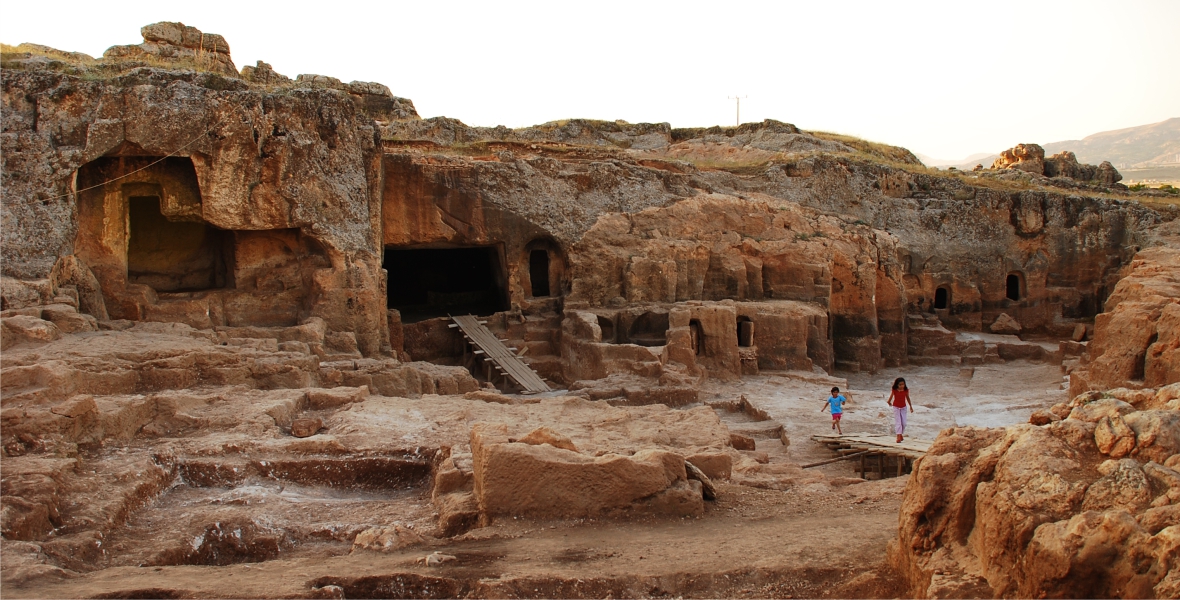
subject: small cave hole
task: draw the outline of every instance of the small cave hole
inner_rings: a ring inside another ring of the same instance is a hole
[[[699,356],[704,356],[705,352],[705,336],[702,325],[699,320],[691,319],[689,328],[690,334],[690,342],[694,355]]]
[[[612,320],[598,314],[597,319],[601,332],[601,341],[605,343],[616,343],[616,337],[614,324]]]
[[[1023,296],[1022,291],[1022,276],[1018,273],[1014,272],[1009,274],[1006,279],[1006,297],[1010,300],[1017,301],[1021,300]]]
[[[950,295],[949,290],[945,287],[940,287],[936,289],[933,307],[937,310],[948,309],[950,302]]]
[[[549,277],[550,265],[549,252],[543,249],[539,249],[530,251],[529,262],[531,289],[531,295],[534,297],[546,297],[550,295],[550,284]]]
[[[737,324],[738,347],[752,347],[754,344],[754,323],[749,317],[739,317]]]

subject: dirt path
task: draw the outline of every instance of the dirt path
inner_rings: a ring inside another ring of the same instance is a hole
[[[528,520],[505,520],[452,540],[442,540],[392,553],[358,551],[339,556],[316,555],[315,548],[304,548],[295,556],[258,563],[220,566],[117,567],[66,580],[5,590],[5,597],[292,597],[329,596],[336,591],[323,586],[339,584],[345,597],[376,597],[404,594],[410,597],[447,597],[451,595],[621,597],[682,595],[689,597],[891,597],[898,592],[896,583],[880,573],[885,545],[895,536],[897,507],[904,478],[855,485],[827,491],[779,492],[721,483],[718,498],[701,518],[628,521],[541,522]],[[436,568],[415,564],[415,560],[434,550],[458,557]]]

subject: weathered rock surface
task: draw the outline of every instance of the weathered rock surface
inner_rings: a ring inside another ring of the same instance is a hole
[[[684,456],[656,449],[642,450],[631,456],[608,454],[592,457],[567,449],[510,441],[507,426],[502,424],[477,424],[472,428],[471,445],[473,459],[474,493],[483,520],[490,520],[499,516],[521,515],[572,518],[605,516],[622,512],[646,511],[680,516],[701,514],[704,509],[701,482],[687,479]]]
[[[161,22],[141,27],[141,33],[145,42],[139,45],[112,46],[104,54],[104,58],[110,59],[173,63],[179,66],[196,66],[206,70],[232,76],[237,75],[237,70],[230,57],[230,48],[223,36],[216,34],[207,34],[193,27],[173,22]]]
[[[1123,178],[1108,160],[1097,166],[1078,163],[1074,152],[1063,151],[1046,159],[1044,149],[1036,144],[1019,144],[1013,148],[1003,151],[993,164],[991,169],[1013,169],[1048,178],[1061,178],[1111,187]]]
[[[1036,144],[1019,144],[1014,147],[1003,151],[993,164],[992,169],[999,169],[1010,168],[1041,175],[1045,173],[1045,156],[1044,149]]]
[[[1142,250],[1129,266],[1129,271],[1107,299],[1104,312],[1096,316],[1094,339],[1088,344],[1087,363],[1071,374],[1070,393],[1076,395],[1088,391],[1115,388],[1157,388],[1180,381],[1180,251],[1171,247],[1164,246]]]
[[[1173,593],[1180,570],[1180,523],[1173,516],[1180,474],[1158,463],[1180,451],[1180,411],[1140,411],[1118,400],[1094,400],[1080,395],[1071,414],[1065,420],[1048,421],[1044,426],[1024,425],[1004,429],[956,428],[944,431],[919,464],[905,491],[897,543],[891,547],[891,559],[906,574],[914,597],[1004,596],[1097,597],[1168,597]]]
[[[1006,313],[1003,313],[989,326],[989,330],[994,333],[1003,334],[1014,335],[1019,334],[1022,328],[1019,323],[1013,318]]]

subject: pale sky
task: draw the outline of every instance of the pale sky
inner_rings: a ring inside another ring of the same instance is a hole
[[[105,1],[8,2],[0,3],[0,41],[15,44],[27,41],[98,56],[111,45],[141,43],[140,26],[159,21],[177,21],[226,37],[238,68],[262,59],[287,76],[309,73],[387,84],[396,95],[412,99],[422,117],[446,115],[471,125],[520,127],[570,117],[668,123],[675,127],[734,124],[734,95],[742,96],[742,122],[774,118],[806,129],[832,131],[902,146],[936,158],[957,159],[978,152],[996,152],[1022,142],[1047,143],[1180,117],[1180,0],[1067,1],[845,2],[631,1],[558,2],[386,2]]]

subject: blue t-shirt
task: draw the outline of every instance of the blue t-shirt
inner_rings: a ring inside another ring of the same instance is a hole
[[[842,394],[835,397],[830,396],[826,399],[831,408],[831,414],[839,414],[843,413],[842,406],[846,401],[846,399]]]

